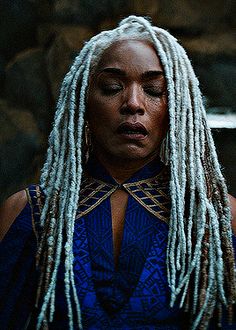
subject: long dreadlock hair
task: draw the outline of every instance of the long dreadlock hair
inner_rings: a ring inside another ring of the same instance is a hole
[[[236,289],[235,285],[234,262],[232,245],[231,218],[226,185],[220,169],[211,133],[206,121],[206,116],[198,81],[184,49],[178,44],[176,39],[165,30],[152,26],[148,20],[142,17],[130,16],[123,20],[116,29],[102,32],[89,40],[74,61],[62,84],[52,131],[50,135],[46,161],[42,170],[41,185],[47,195],[41,216],[41,225],[44,229],[40,241],[36,260],[41,270],[37,301],[42,301],[36,329],[41,329],[53,320],[55,305],[55,294],[58,270],[63,254],[65,259],[65,292],[68,308],[69,329],[73,329],[74,322],[82,329],[81,311],[74,280],[73,265],[73,241],[74,223],[78,204],[83,164],[83,146],[84,116],[86,108],[86,97],[90,76],[105,49],[118,40],[129,39],[147,40],[152,42],[161,61],[167,83],[169,119],[169,130],[161,148],[170,168],[170,186],[171,208],[167,254],[167,269],[168,281],[171,291],[171,307],[177,302],[192,313],[190,329],[206,329],[215,309],[221,304],[228,306],[234,303]]]

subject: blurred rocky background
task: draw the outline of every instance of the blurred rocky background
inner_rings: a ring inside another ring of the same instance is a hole
[[[219,113],[235,112],[236,82],[236,45],[233,33],[235,26],[236,2],[232,0],[211,0],[205,1],[181,0],[38,0],[0,0],[0,145],[1,149],[0,158],[0,200],[30,183],[38,181],[39,176],[47,145],[47,138],[50,128],[60,84],[71,63],[85,41],[93,35],[105,29],[113,28],[122,17],[131,14],[150,16],[154,24],[166,28],[177,37],[189,54],[200,81],[201,87],[209,111]],[[229,186],[229,191],[236,196],[236,152],[235,148],[236,136],[236,129],[219,129],[213,131],[218,151]]]

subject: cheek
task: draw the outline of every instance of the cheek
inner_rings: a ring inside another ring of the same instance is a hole
[[[88,120],[91,132],[95,134],[95,135],[99,134],[106,135],[111,131],[113,130],[113,126],[116,121],[113,113],[111,107],[110,109],[107,105],[100,102],[92,102],[94,103],[90,103],[87,109],[88,116]]]
[[[96,122],[97,125],[102,126],[108,126],[112,125],[112,123],[116,121],[117,115],[118,114],[117,110],[116,101],[107,99],[105,100],[94,92],[93,96],[88,99],[87,107],[88,119],[91,124]]]
[[[159,128],[165,128],[167,125],[168,127],[169,119],[167,102],[164,100],[161,101],[156,103],[151,115],[152,122],[153,126],[155,126]]]
[[[102,127],[105,126],[110,126],[115,121],[115,117],[111,109],[107,109],[106,107],[99,107],[97,106],[92,109],[91,111],[91,108],[88,112],[88,117],[89,121],[91,124],[94,123]]]
[[[87,104],[87,116],[90,126],[97,126],[97,125],[102,118],[103,118],[102,105],[101,106],[98,98],[97,98],[95,93],[92,92],[94,91],[90,91]]]
[[[160,143],[161,140],[165,137],[168,130],[169,124],[169,119],[168,112],[167,108],[165,108],[160,111],[156,112],[154,116],[151,119],[151,131],[153,132],[152,137],[153,142],[156,143]]]

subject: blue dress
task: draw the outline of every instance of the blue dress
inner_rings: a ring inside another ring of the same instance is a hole
[[[74,254],[74,269],[76,288],[81,306],[83,329],[147,329],[174,330],[187,328],[184,314],[177,307],[169,308],[169,291],[166,273],[166,250],[168,234],[168,220],[170,207],[168,189],[168,171],[158,159],[154,160],[139,171],[122,185],[118,185],[114,180],[96,160],[91,159],[88,165],[87,172],[82,182],[80,200],[75,225],[73,250]],[[44,196],[39,187],[34,185],[28,188],[29,202],[15,221],[1,244],[0,255],[0,319],[1,329],[14,329],[35,328],[35,316],[39,312],[32,308],[35,298],[35,293],[37,286],[37,271],[34,260],[37,246],[37,227]],[[124,189],[129,193],[121,249],[117,268],[114,264],[110,200],[110,196],[117,188]],[[64,270],[62,261],[59,271],[56,298],[56,310],[54,319],[48,329],[68,329],[67,307],[64,292]]]

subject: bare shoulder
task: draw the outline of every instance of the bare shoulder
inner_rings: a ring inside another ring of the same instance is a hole
[[[231,195],[229,195],[230,207],[231,207],[232,221],[232,228],[235,236],[236,234],[236,198]]]
[[[0,240],[2,240],[5,235],[14,221],[15,219],[23,209],[25,206],[27,202],[27,195],[25,190],[22,190],[12,195],[7,199],[6,199],[0,207]]]

